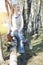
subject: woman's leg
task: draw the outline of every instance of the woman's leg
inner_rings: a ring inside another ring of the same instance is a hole
[[[20,32],[18,32],[18,34],[20,42],[18,47],[19,51],[19,53],[25,53],[25,51],[23,41],[24,37],[22,33]]]

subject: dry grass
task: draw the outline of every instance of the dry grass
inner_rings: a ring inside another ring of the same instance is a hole
[[[39,37],[38,39],[34,40],[32,40],[33,50],[36,54],[36,56],[32,55],[32,57],[28,60],[27,65],[43,65],[43,32]]]
[[[28,60],[27,65],[43,65],[43,52],[41,53],[39,53],[36,57],[34,56],[30,59]]]
[[[0,12],[0,33],[3,34],[7,33],[8,31],[7,27],[6,27],[2,24],[5,23],[7,19],[7,13]]]

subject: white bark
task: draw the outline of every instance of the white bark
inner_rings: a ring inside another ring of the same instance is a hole
[[[32,3],[31,3],[31,12],[30,12],[29,22],[33,22],[34,23],[33,29],[35,34],[36,25],[37,25],[36,18],[37,17],[37,14],[40,14],[40,9],[41,9],[41,0],[32,0]],[[40,15],[39,16],[40,16]]]
[[[36,11],[36,1],[34,0],[32,0],[31,5],[31,10],[29,18],[29,22],[32,23],[33,22],[34,24],[33,29],[31,26],[32,30],[35,30],[35,23]],[[28,27],[29,27],[29,26],[28,25]]]
[[[0,62],[3,62],[4,61],[3,57],[3,53],[2,44],[1,34],[0,36]]]
[[[10,65],[17,65],[17,59],[16,55],[11,53],[10,56]]]
[[[24,8],[25,12],[24,10],[25,16],[26,23],[28,23],[28,5],[27,0],[24,0]]]
[[[10,63],[8,64],[13,65],[17,65],[17,53],[15,48],[14,51],[11,52],[10,57]]]

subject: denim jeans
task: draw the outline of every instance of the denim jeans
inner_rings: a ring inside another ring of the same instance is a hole
[[[18,52],[21,53],[25,53],[23,41],[24,41],[24,37],[22,32],[15,31],[14,30],[13,35],[10,36],[16,37],[17,41],[17,46],[18,44],[17,48],[18,46]],[[14,46],[13,45],[13,47],[14,47]],[[12,47],[12,49],[13,49],[13,48]]]

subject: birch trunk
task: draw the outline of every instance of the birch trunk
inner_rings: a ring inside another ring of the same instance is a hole
[[[32,25],[31,29],[32,27],[32,35],[34,33],[35,29],[35,23],[36,11],[36,4],[35,0],[32,0],[31,3],[31,9],[29,19],[29,21]]]
[[[35,22],[35,29],[37,29],[37,31],[35,31],[37,35],[38,35],[41,25],[42,27],[41,20],[41,13],[40,15],[41,11],[41,0],[36,0],[36,11]]]
[[[24,1],[24,11],[26,23],[28,22],[28,3],[27,2],[29,1],[25,0]]]
[[[26,36],[27,25],[28,21],[28,5],[27,0],[24,0],[24,5],[22,6],[24,6],[23,10],[23,14],[24,24],[24,35]]]
[[[10,61],[9,65],[17,65],[17,52],[16,48],[11,52],[10,57]]]
[[[4,61],[3,56],[3,52],[2,43],[2,39],[0,34],[0,62],[3,62]]]
[[[33,27],[32,30],[34,30],[34,35],[36,33],[35,28],[36,30],[37,21],[36,23],[37,17],[37,15],[38,13],[40,18],[41,5],[41,0],[32,0],[31,6],[31,10],[29,18],[29,22],[32,22],[33,23]]]

